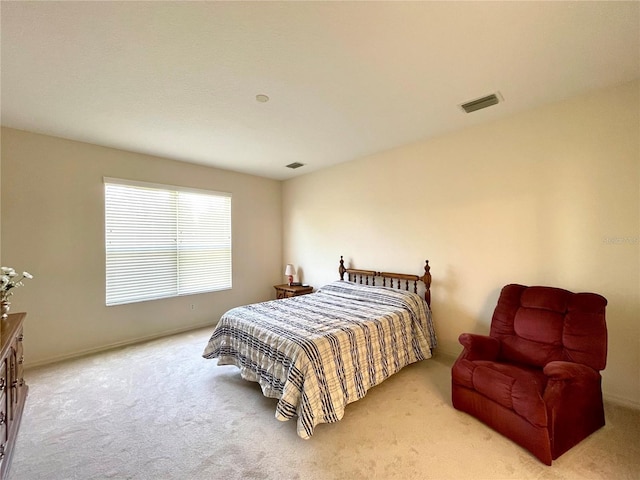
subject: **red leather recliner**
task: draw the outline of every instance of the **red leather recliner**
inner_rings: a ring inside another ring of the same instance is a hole
[[[464,333],[458,338],[464,349],[452,368],[452,401],[455,408],[472,415],[529,451],[547,465],[605,424],[600,371],[606,367],[607,335],[605,316],[606,298],[594,293],[574,293],[558,288],[510,284],[502,289],[492,320],[489,336]]]

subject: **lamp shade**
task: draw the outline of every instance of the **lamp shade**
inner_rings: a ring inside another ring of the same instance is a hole
[[[296,275],[296,270],[293,264],[287,264],[285,270],[285,275],[290,276]]]

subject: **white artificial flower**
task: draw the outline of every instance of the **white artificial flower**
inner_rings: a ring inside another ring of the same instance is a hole
[[[26,272],[22,272],[21,276],[17,278],[13,278],[17,275],[14,268],[8,267],[0,267],[0,271],[3,275],[0,275],[0,296],[4,302],[9,296],[13,294],[12,290],[13,288],[23,286],[24,284],[22,280],[26,278],[27,279],[32,279],[33,277],[30,273]]]
[[[16,273],[14,269],[10,267],[1,267],[2,271],[4,274],[9,276],[12,277],[16,275]]]

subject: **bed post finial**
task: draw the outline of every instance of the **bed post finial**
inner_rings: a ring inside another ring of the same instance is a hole
[[[422,278],[425,285],[425,300],[430,307],[431,299],[431,295],[430,290],[431,282],[432,278],[430,272],[429,260],[425,260],[425,265],[424,269],[425,273]]]
[[[340,280],[344,280],[344,273],[346,272],[346,268],[344,266],[343,256],[340,256],[340,261],[339,270]]]

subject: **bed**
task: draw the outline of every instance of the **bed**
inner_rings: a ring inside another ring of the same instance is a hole
[[[243,379],[258,382],[265,397],[278,399],[275,417],[283,421],[297,417],[297,433],[301,438],[310,439],[317,424],[337,422],[343,417],[346,405],[364,397],[367,391],[411,363],[430,358],[437,343],[429,308],[431,276],[429,265],[426,260],[423,276],[346,268],[341,256],[339,270],[340,278],[310,294],[233,308],[222,316],[204,350],[203,357],[218,360],[218,365],[236,365]],[[417,293],[424,290],[423,297]]]

